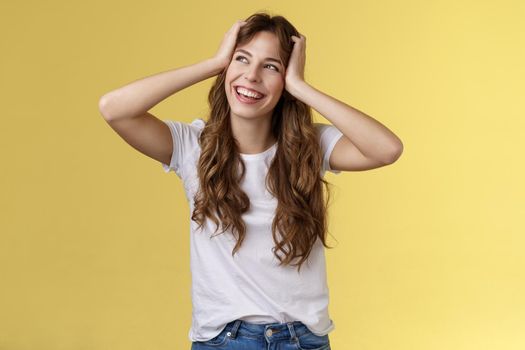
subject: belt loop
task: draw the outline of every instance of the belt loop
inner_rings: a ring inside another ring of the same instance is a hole
[[[239,326],[240,327],[242,320],[237,319],[236,321],[235,319],[233,326],[231,330],[231,337],[234,338],[236,337]]]
[[[294,341],[297,341],[297,338],[293,324],[293,322],[287,322],[287,325],[291,335],[291,339]]]

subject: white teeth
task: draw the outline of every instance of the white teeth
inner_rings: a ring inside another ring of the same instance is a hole
[[[257,99],[262,98],[262,95],[254,93],[246,89],[239,87],[237,87],[236,91],[240,94],[244,95],[245,96]]]

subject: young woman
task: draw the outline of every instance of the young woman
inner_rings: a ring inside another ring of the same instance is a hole
[[[160,162],[166,172],[173,171],[182,179],[191,211],[192,324],[189,334],[193,350],[206,349],[330,349],[328,333],[336,327],[328,315],[328,294],[324,250],[327,230],[328,184],[323,178],[325,172],[355,171],[376,168],[394,162],[402,152],[402,142],[383,125],[355,109],[315,89],[304,80],[305,38],[283,17],[257,13],[242,21],[236,22],[225,35],[216,56],[196,64],[144,78],[107,94],[100,99],[100,110],[106,121],[131,146]],[[207,120],[196,118],[190,124],[172,120],[162,121],[146,111],[181,89],[218,74],[209,94],[210,113]],[[311,106],[334,124],[312,123]]]

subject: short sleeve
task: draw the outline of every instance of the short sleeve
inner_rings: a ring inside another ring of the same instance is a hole
[[[185,123],[180,121],[170,120],[163,120],[164,123],[168,125],[172,137],[173,147],[173,151],[171,157],[170,164],[161,163],[165,173],[172,171],[176,173],[182,179],[184,175],[184,169],[188,161],[192,156],[194,152],[199,146],[199,138],[200,132],[204,126],[205,123],[202,119],[198,118],[189,123]]]
[[[339,139],[343,136],[342,132],[333,125],[327,124],[317,123],[313,123],[318,129],[319,133],[320,141],[323,157],[323,171],[329,171],[335,174],[338,174],[342,171],[338,170],[330,169],[329,159],[335,145]]]

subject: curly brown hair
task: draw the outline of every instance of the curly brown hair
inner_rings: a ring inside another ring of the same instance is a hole
[[[326,244],[328,204],[330,200],[330,184],[321,176],[322,156],[317,129],[313,123],[311,107],[291,96],[285,89],[272,114],[271,129],[277,140],[277,149],[266,178],[266,185],[269,191],[278,201],[275,215],[272,225],[272,235],[276,246],[271,250],[280,262],[279,266],[286,264],[298,267],[298,274],[302,265],[308,258],[318,237],[325,248],[332,248]],[[198,163],[198,170],[200,187],[194,198],[195,207],[191,217],[201,228],[206,218],[212,219],[216,226],[215,232],[222,226],[221,234],[230,229],[233,234],[237,233],[237,242],[232,252],[232,257],[241,246],[246,234],[246,227],[241,215],[250,209],[250,200],[239,184],[245,175],[245,165],[239,154],[239,149],[232,132],[230,121],[230,108],[224,88],[226,69],[217,76],[209,92],[208,99],[210,110],[207,122],[200,136],[201,153]],[[292,35],[299,36],[299,33],[291,23],[282,16],[271,16],[267,13],[259,12],[247,18],[247,23],[240,30],[237,38],[236,46],[248,42],[260,31],[269,31],[279,38],[281,59],[287,67],[293,47]],[[324,196],[323,183],[326,187],[326,201]],[[284,259],[277,253],[284,252]],[[292,263],[298,257],[298,262]]]

